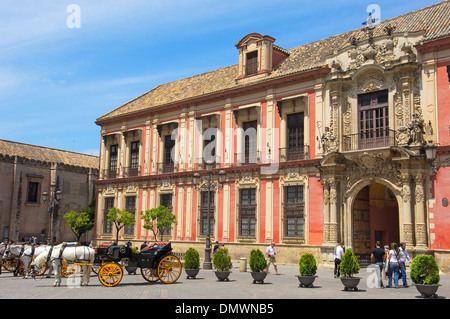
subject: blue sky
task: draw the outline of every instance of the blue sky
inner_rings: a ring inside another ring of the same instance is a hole
[[[0,0],[0,139],[8,140],[83,153],[98,155],[100,144],[100,127],[94,123],[98,117],[161,84],[238,63],[238,54],[235,43],[248,33],[256,32],[274,37],[277,45],[287,49],[361,27],[368,14],[366,10],[369,4],[376,4],[380,7],[381,21],[440,2],[436,0],[379,1],[351,0],[347,1],[259,0],[135,0],[124,1],[102,0]],[[75,20],[77,12],[69,9],[73,3],[79,7],[79,20]],[[71,22],[80,21],[80,27],[69,27]]]

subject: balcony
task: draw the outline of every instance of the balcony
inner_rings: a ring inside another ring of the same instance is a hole
[[[292,161],[299,160],[309,159],[309,145],[302,145],[298,146],[293,146],[286,148],[280,148],[279,151],[280,162]]]
[[[397,145],[396,138],[396,133],[394,130],[386,129],[377,129],[369,131],[361,132],[356,134],[344,135],[342,145],[343,151],[353,151],[367,149],[395,146]]]

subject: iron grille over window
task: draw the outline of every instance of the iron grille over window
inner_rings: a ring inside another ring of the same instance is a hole
[[[38,201],[38,193],[39,183],[37,182],[29,182],[28,187],[28,191],[27,202],[30,203],[37,203]]]
[[[358,96],[359,114],[359,148],[363,149],[387,146],[389,145],[389,132],[388,99],[388,90],[364,94]]]
[[[106,234],[112,234],[112,229],[113,223],[109,221],[107,215],[110,209],[114,207],[114,198],[112,197],[107,197],[109,198],[105,198],[104,220],[104,227],[103,232]]]
[[[240,222],[240,236],[255,236],[256,232],[256,191],[255,187],[250,189],[244,189],[240,190],[239,220]]]
[[[257,121],[251,121],[247,122],[243,122],[244,137],[244,157],[245,164],[254,163],[258,162],[257,161]]]
[[[214,234],[214,214],[215,210],[214,199],[215,192],[211,191],[205,191],[201,193],[201,234],[203,235],[207,235],[208,225],[208,213],[209,215],[209,227],[210,231],[209,234],[212,235]],[[208,208],[208,192],[209,194],[210,205]]]
[[[109,178],[115,178],[117,173],[117,168],[118,150],[118,145],[111,145],[110,148],[110,153],[109,172]]]
[[[287,160],[296,160],[304,158],[304,112],[299,113],[289,114],[287,117],[287,150],[286,154],[287,156]]]
[[[285,201],[284,205],[285,225],[285,235],[289,237],[304,237],[304,206],[303,189],[303,185],[299,185],[297,186],[285,186]]]
[[[257,68],[258,56],[258,52],[256,51],[248,53],[247,52],[246,58],[247,56],[246,65],[246,75],[252,75],[257,74]]]
[[[129,176],[136,176],[138,175],[139,161],[139,142],[133,142],[131,143],[130,158],[130,169]]]
[[[134,215],[135,215],[136,205],[136,197],[134,196],[127,196],[126,199],[126,210]],[[125,230],[125,233],[129,235],[133,235],[134,233],[134,223],[135,225],[134,221],[132,226],[127,226]]]
[[[172,149],[173,149],[175,145],[175,141],[173,140],[171,135],[167,135],[164,139],[164,155],[163,172],[167,173],[168,172],[173,172],[174,170],[174,162],[171,155]]]
[[[172,211],[172,194],[162,194],[160,198],[160,204],[168,208],[171,213]],[[168,229],[163,229],[163,234],[165,235],[169,235],[171,234],[171,230],[170,228]]]

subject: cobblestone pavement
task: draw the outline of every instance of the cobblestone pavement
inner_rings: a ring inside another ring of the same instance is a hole
[[[178,281],[172,284],[150,283],[143,278],[138,269],[136,275],[125,274],[121,282],[116,287],[104,287],[93,272],[91,276],[89,286],[80,288],[78,279],[70,280],[63,278],[60,287],[53,287],[54,278],[37,277],[37,279],[22,279],[22,277],[14,277],[12,273],[5,271],[0,275],[0,299],[118,299],[177,299],[181,300],[192,299],[200,300],[205,299],[239,299],[271,300],[278,299],[416,299],[422,299],[408,276],[409,287],[403,289],[401,281],[398,289],[391,288],[379,289],[375,288],[376,276],[372,267],[362,269],[358,275],[362,278],[358,287],[359,291],[344,291],[341,281],[333,277],[333,269],[318,269],[316,281],[313,288],[300,288],[297,277],[299,268],[295,265],[278,265],[281,275],[275,275],[273,268],[266,278],[264,284],[253,284],[250,272],[240,272],[239,264],[234,264],[232,272],[227,282],[218,281],[212,270],[201,270],[196,279],[187,279],[184,270]],[[450,275],[442,275],[437,299],[450,299]]]

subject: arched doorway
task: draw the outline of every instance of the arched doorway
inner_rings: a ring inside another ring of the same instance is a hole
[[[383,246],[388,245],[392,242],[399,242],[400,235],[399,228],[399,210],[397,200],[391,189],[381,184],[370,184],[361,189],[356,196],[353,205],[352,212],[353,234],[353,250],[359,261],[362,266],[370,265],[370,254],[374,246],[376,241],[380,240]]]

